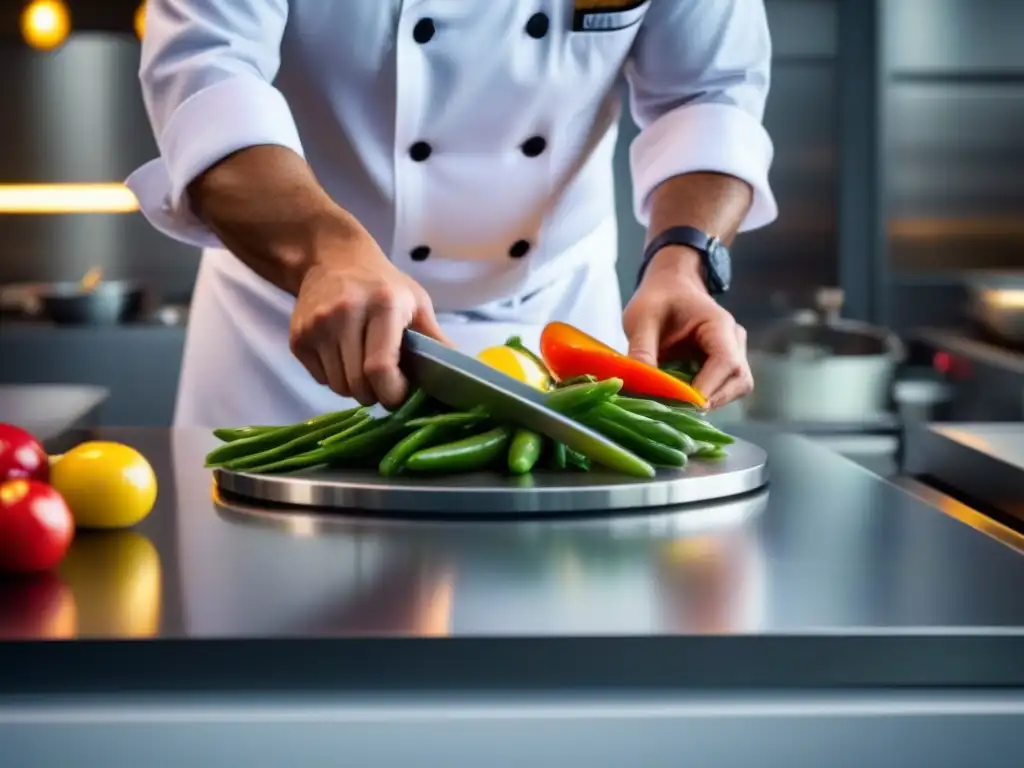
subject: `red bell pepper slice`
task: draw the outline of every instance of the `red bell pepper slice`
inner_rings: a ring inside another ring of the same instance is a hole
[[[702,408],[706,407],[706,398],[693,387],[662,370],[624,355],[574,327],[560,322],[552,322],[545,327],[541,335],[540,344],[541,356],[549,369],[558,380],[565,380],[590,374],[600,380],[619,377],[623,382],[623,389],[638,395],[687,402]]]

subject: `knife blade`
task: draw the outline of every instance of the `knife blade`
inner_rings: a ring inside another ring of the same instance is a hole
[[[468,410],[481,405],[496,414],[506,415],[517,424],[561,442],[607,468],[636,476],[644,462],[601,434],[548,407],[543,393],[473,358],[415,331],[406,330],[403,338],[400,367],[412,383],[440,402],[459,410]]]

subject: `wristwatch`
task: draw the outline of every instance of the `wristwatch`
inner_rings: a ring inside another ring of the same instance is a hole
[[[639,285],[651,261],[659,251],[668,246],[681,245],[691,247],[699,253],[706,286],[710,295],[723,294],[729,290],[732,275],[730,254],[728,248],[716,237],[690,226],[677,226],[669,228],[652,239],[645,249],[637,281]]]

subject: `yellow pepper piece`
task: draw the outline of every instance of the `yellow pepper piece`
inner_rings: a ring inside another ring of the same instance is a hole
[[[540,390],[547,390],[551,384],[547,372],[540,368],[530,357],[515,349],[502,345],[488,348],[479,353],[478,360],[530,386]]]

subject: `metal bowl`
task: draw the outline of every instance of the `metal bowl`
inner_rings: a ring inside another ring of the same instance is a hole
[[[35,283],[4,287],[7,308],[16,308],[23,314],[36,319],[48,320],[63,325],[108,325],[129,322],[139,319],[147,309],[148,292],[143,286],[132,281],[113,280],[101,282],[90,288],[84,288],[80,282]]]

